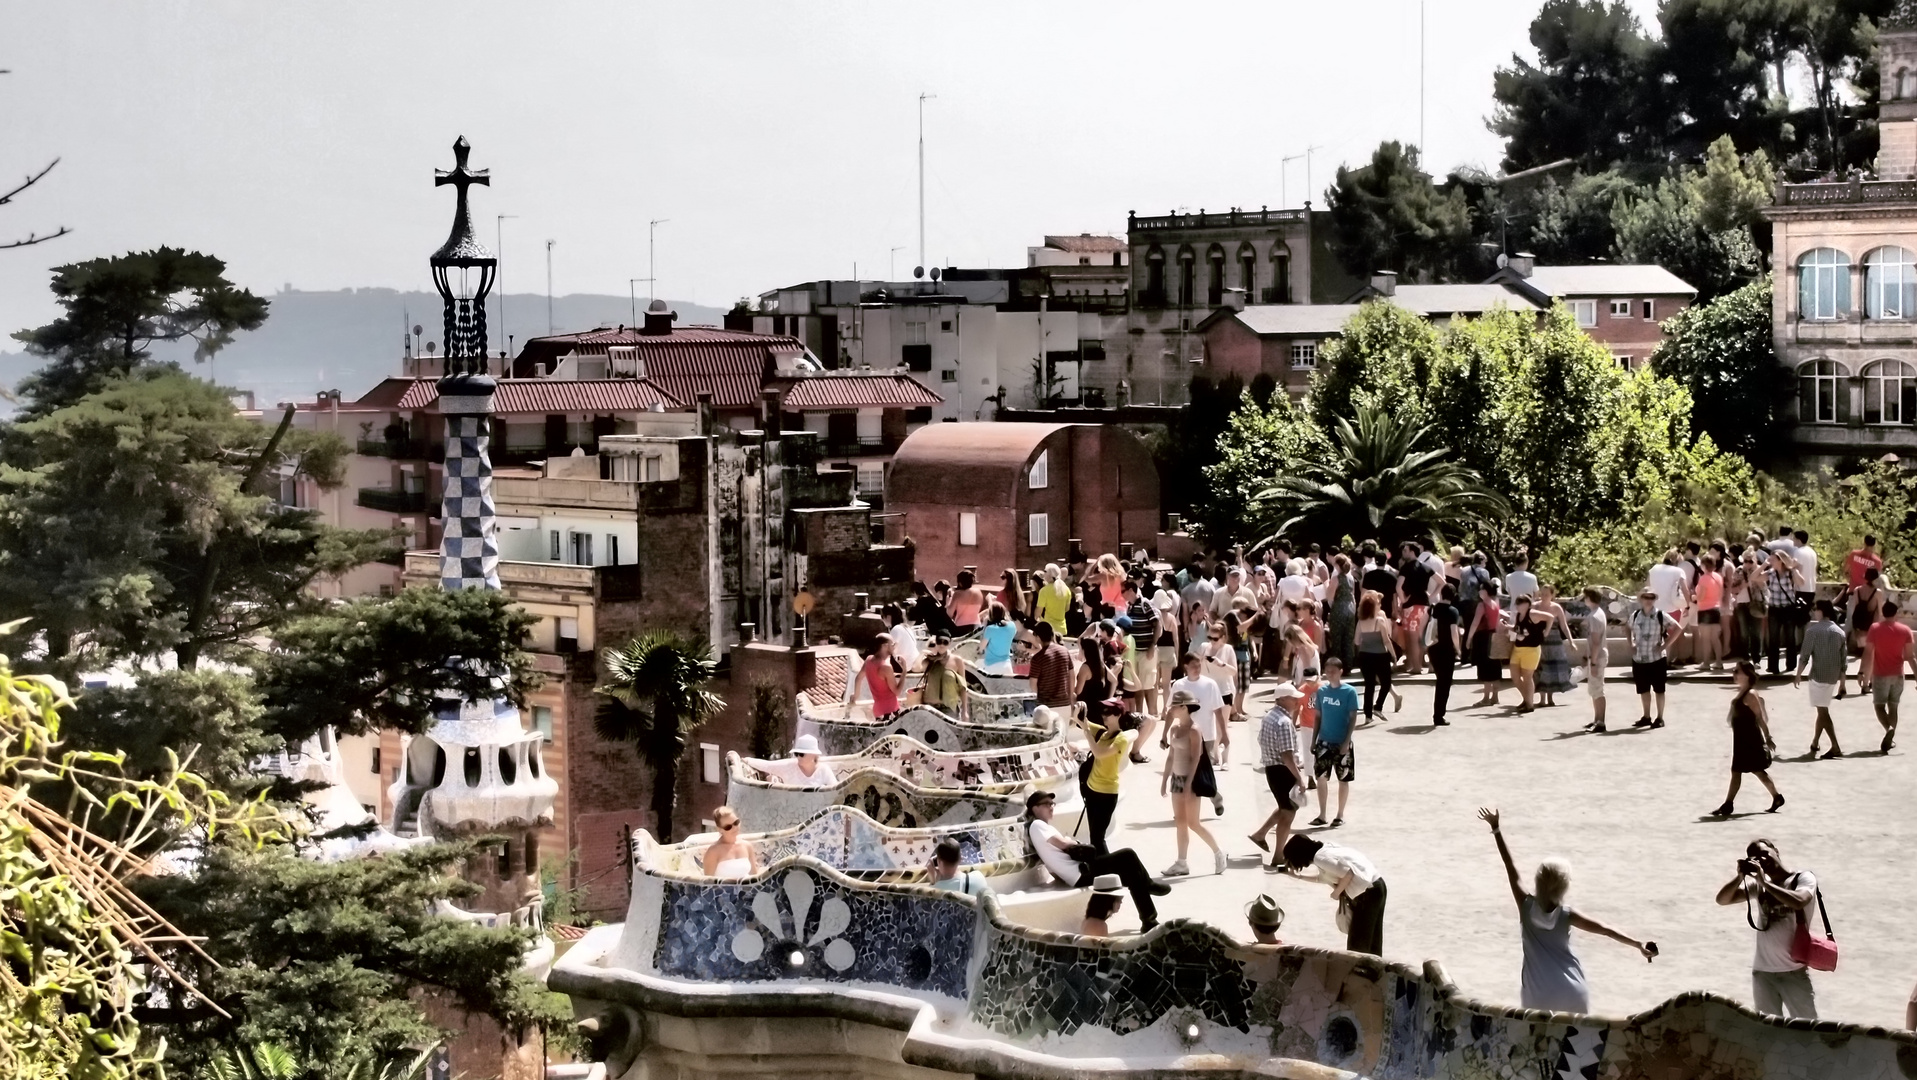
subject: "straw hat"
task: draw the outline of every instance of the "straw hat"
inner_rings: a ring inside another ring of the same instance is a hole
[[[1274,931],[1280,928],[1285,916],[1284,911],[1270,895],[1261,894],[1248,904],[1245,910],[1248,923],[1255,928]]]

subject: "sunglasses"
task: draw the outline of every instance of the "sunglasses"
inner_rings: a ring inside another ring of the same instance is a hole
[[[740,823],[738,820],[732,820],[730,821],[718,823],[718,828],[722,831],[729,831],[738,827]]]

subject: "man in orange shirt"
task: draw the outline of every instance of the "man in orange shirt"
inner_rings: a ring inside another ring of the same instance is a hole
[[[1863,541],[1864,547],[1850,551],[1846,561],[1846,565],[1849,589],[1854,590],[1861,588],[1865,581],[1865,574],[1868,569],[1875,568],[1881,573],[1884,566],[1884,560],[1876,549],[1876,538],[1872,535],[1866,535]]]

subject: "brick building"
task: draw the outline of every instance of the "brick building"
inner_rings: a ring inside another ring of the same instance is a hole
[[[1506,286],[1540,308],[1547,308],[1554,302],[1563,302],[1589,337],[1605,346],[1621,366],[1632,369],[1642,366],[1663,340],[1661,323],[1691,305],[1697,290],[1661,266],[1641,264],[1571,266],[1536,266],[1531,255],[1516,255],[1485,283]]]
[[[931,425],[912,434],[899,449],[887,487],[887,505],[914,544],[917,568],[926,578],[951,578],[962,566],[978,566],[981,579],[994,583],[1003,569],[1031,569],[1072,560],[1074,540],[1091,557],[1129,542],[1140,548],[1152,548],[1160,524],[1160,486],[1156,465],[1142,440],[1117,425],[1000,422]]]

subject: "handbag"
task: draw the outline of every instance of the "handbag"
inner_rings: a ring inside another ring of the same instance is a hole
[[[1191,780],[1190,789],[1193,794],[1202,798],[1210,798],[1217,794],[1216,781],[1212,765],[1207,754],[1200,750],[1200,760]]]
[[[1351,929],[1352,921],[1352,905],[1349,897],[1341,892],[1338,896],[1335,923],[1337,929],[1342,933],[1349,934]]]
[[[1807,920],[1800,908],[1797,914],[1797,923],[1790,950],[1790,956],[1793,962],[1800,963],[1813,970],[1822,971],[1833,971],[1837,967],[1838,950],[1821,895],[1821,888],[1815,891],[1825,935],[1821,938],[1812,934]]]
[[[1489,646],[1489,658],[1495,661],[1504,661],[1510,659],[1512,652],[1512,641],[1508,632],[1500,628],[1493,632]]]

